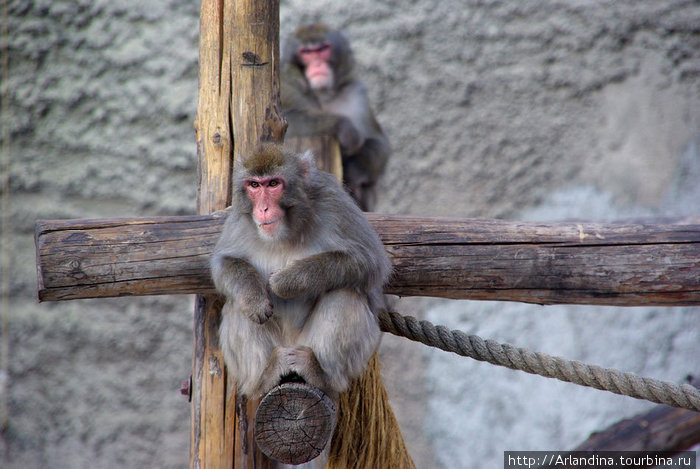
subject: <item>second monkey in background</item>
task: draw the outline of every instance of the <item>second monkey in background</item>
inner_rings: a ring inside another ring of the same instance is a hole
[[[283,115],[289,123],[287,137],[300,137],[316,135],[327,135],[335,137],[340,144],[343,166],[343,184],[363,211],[373,211],[376,203],[376,185],[384,170],[391,151],[389,143],[370,107],[365,85],[354,76],[354,57],[348,41],[344,34],[325,25],[319,24],[299,27],[285,42],[282,50],[281,97]]]

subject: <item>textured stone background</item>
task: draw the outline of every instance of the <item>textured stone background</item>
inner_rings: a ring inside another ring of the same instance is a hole
[[[190,372],[192,300],[189,296],[90,300],[38,304],[32,230],[36,219],[194,214],[196,163],[193,124],[196,108],[199,1],[8,0],[7,34],[10,56],[9,80],[3,82],[3,124],[12,138],[3,141],[2,158],[10,177],[10,207],[1,247],[9,262],[1,274],[9,277],[9,374],[0,377],[6,384],[10,426],[0,434],[0,466],[9,468],[187,467],[189,444],[189,406],[177,389]],[[394,147],[378,210],[389,213],[545,220],[579,217],[593,220],[700,213],[700,4],[692,0],[557,1],[553,0],[470,1],[282,0],[281,21],[284,34],[302,22],[327,21],[348,31],[378,116]],[[584,440],[590,432],[647,408],[649,404],[470,361],[388,336],[382,346],[386,384],[419,468],[501,467],[503,450],[566,449]],[[400,310],[486,337],[572,358],[679,382],[688,374],[700,372],[700,308],[646,308],[542,307],[514,304],[409,299],[399,302]]]

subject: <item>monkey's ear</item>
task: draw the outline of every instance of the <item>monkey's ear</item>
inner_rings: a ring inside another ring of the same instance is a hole
[[[305,179],[309,178],[311,173],[311,169],[315,167],[315,158],[313,154],[310,150],[307,150],[299,156],[300,161],[301,165],[302,173]]]
[[[234,170],[235,172],[242,171],[243,169],[242,157],[234,157],[234,163],[233,161]]]

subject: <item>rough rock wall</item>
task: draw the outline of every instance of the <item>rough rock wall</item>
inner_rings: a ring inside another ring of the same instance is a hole
[[[197,99],[198,7],[197,2],[159,1],[9,1],[7,21],[10,57],[10,78],[2,86],[9,99],[3,104],[12,138],[2,158],[9,158],[11,185],[9,221],[12,227],[1,245],[11,253],[11,266],[1,274],[10,276],[9,428],[3,433],[0,466],[8,468],[43,468],[186,467],[189,457],[189,405],[179,393],[180,381],[190,376],[193,301],[188,297],[93,300],[41,304],[37,303],[33,232],[35,219],[82,218],[195,213],[196,165],[193,125]]]
[[[2,83],[4,122],[11,132],[2,154],[11,178],[7,234],[1,243],[11,262],[1,272],[10,279],[9,324],[8,429],[2,433],[1,467],[187,467],[189,440],[189,407],[177,390],[190,371],[192,303],[189,297],[158,297],[37,304],[32,233],[35,219],[179,214],[194,213],[196,157],[192,125],[196,108],[199,1],[7,0],[10,79]],[[700,121],[700,4],[682,0],[555,1],[462,1],[288,0],[281,5],[283,34],[302,22],[327,21],[348,31],[378,116],[394,147],[377,210],[391,213],[543,219],[579,217],[598,219],[648,215],[700,213],[699,171]],[[647,407],[642,403],[460,359],[388,336],[382,346],[385,375],[394,406],[419,467],[499,467],[505,449],[565,449],[579,442],[591,431]],[[700,333],[697,308],[605,310],[585,307],[546,308],[509,304],[401,300],[398,308],[454,327],[515,344],[676,381],[696,370]]]

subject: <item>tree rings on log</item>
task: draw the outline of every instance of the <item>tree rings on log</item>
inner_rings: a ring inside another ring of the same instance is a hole
[[[337,406],[327,395],[318,389],[304,383],[290,382],[278,385],[263,398],[256,413],[255,424],[255,439],[261,451],[267,456],[283,463],[295,465],[305,463],[319,456],[330,440],[336,424]]]

